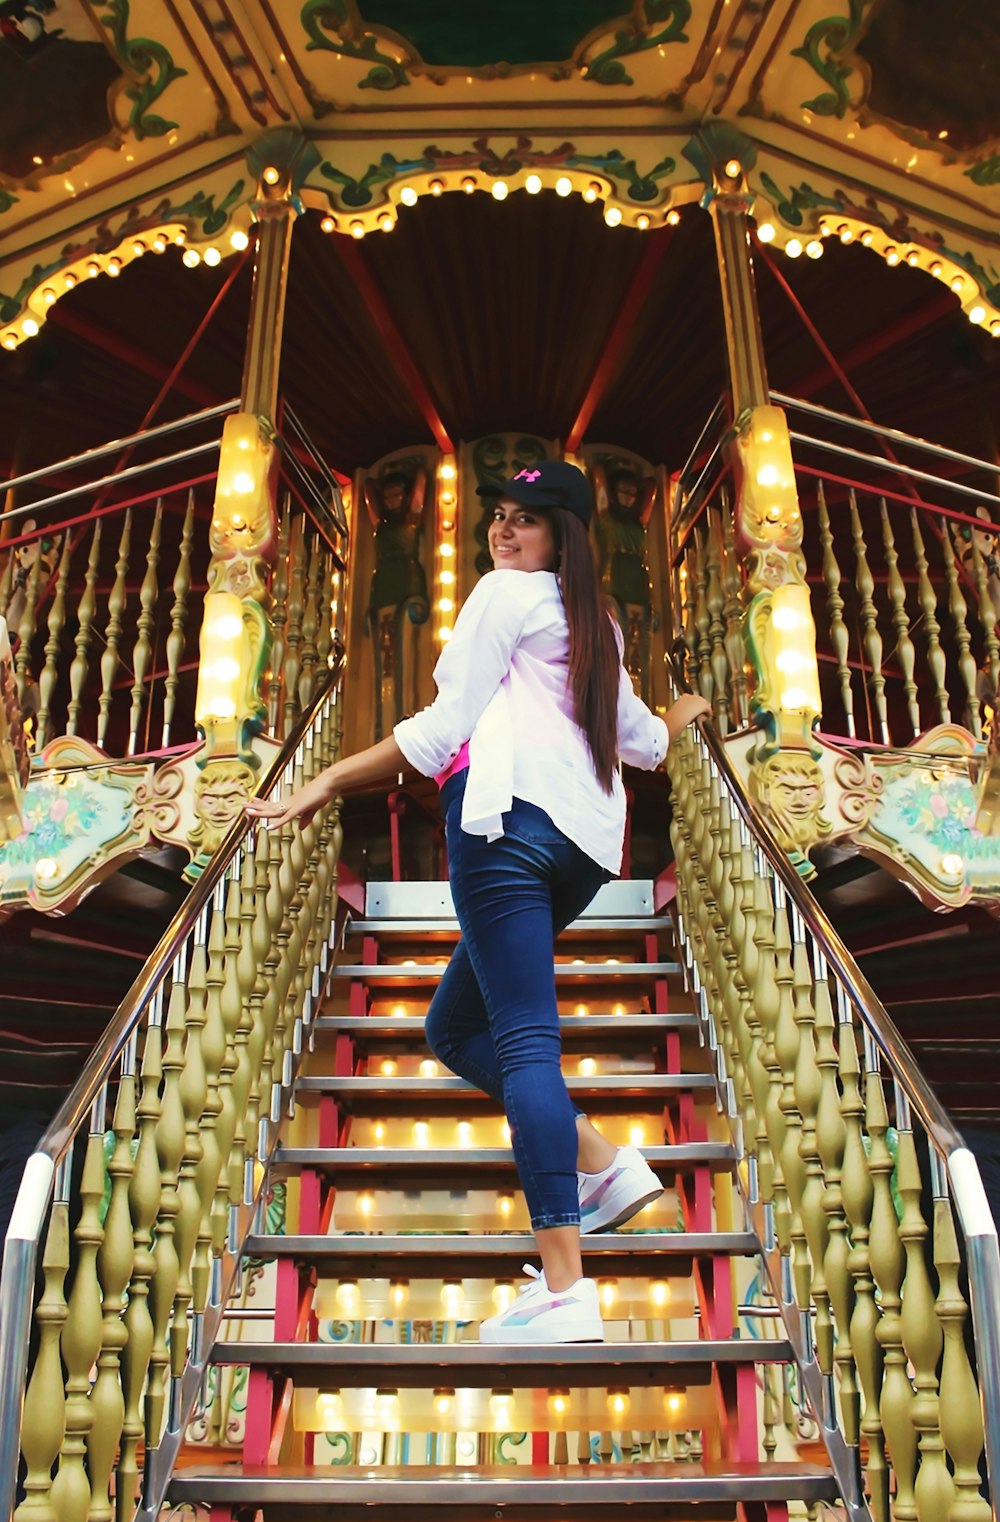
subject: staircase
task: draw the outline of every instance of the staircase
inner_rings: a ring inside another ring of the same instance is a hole
[[[752,1336],[738,1303],[759,1274],[759,1242],[747,1225],[736,1180],[737,1160],[704,1027],[684,986],[670,919],[653,914],[651,883],[610,883],[558,944],[556,964],[568,1087],[611,1140],[639,1142],[664,1183],[665,1195],[624,1229],[585,1238],[585,1271],[599,1280],[607,1344],[497,1348],[478,1345],[477,1323],[511,1298],[533,1246],[501,1117],[488,1099],[440,1069],[423,1042],[423,1014],[458,934],[446,883],[370,884],[363,916],[347,919],[345,944],[293,1094],[295,1116],[270,1165],[270,1182],[284,1181],[290,1206],[283,1234],[252,1233],[244,1255],[276,1262],[274,1321],[267,1339],[216,1341],[209,1358],[218,1368],[250,1365],[243,1462],[177,1469],[167,1500],[209,1507],[214,1520],[323,1514],[428,1517],[442,1505],[459,1517],[676,1516],[782,1516],[788,1503],[833,1500],[839,1491],[829,1467],[775,1452],[776,1393],[794,1353],[773,1315],[764,1336]]]

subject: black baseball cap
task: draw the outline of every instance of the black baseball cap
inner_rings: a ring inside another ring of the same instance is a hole
[[[529,507],[544,508],[560,507],[572,513],[582,521],[585,527],[589,526],[593,512],[594,500],[591,486],[584,472],[570,462],[555,460],[542,460],[536,466],[523,468],[509,481],[497,483],[491,482],[477,488],[477,495],[484,498],[508,498]]]

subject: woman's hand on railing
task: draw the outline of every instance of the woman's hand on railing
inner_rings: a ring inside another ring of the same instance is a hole
[[[298,821],[300,828],[306,828],[318,811],[328,805],[341,791],[336,778],[337,767],[332,765],[311,781],[280,802],[254,797],[247,800],[244,811],[252,821],[262,821],[266,827],[278,828],[294,820]]]
[[[704,697],[691,693],[683,693],[667,711],[665,718],[671,743],[675,740],[685,727],[701,717],[710,717],[712,712],[711,704]]]

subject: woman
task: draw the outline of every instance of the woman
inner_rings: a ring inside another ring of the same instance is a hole
[[[496,501],[487,541],[495,568],[470,593],[435,669],[436,701],[375,746],[334,765],[282,804],[250,800],[248,814],[280,824],[297,817],[304,823],[334,796],[412,768],[439,781],[446,826],[451,888],[462,935],[426,1016],[428,1043],[444,1063],[505,1106],[514,1154],[543,1268],[508,1310],[481,1323],[481,1341],[547,1343],[604,1340],[596,1284],[582,1275],[580,1231],[620,1225],[663,1191],[636,1148],[611,1146],[571,1103],[563,1077],[553,958],[554,937],[585,909],[602,883],[620,872],[626,804],[617,759],[651,770],[662,763],[670,738],[710,707],[702,698],[684,696],[661,720],[636,697],[621,661],[621,636],[602,602],[588,535],[594,500],[585,475],[567,462],[546,461],[478,494]]]

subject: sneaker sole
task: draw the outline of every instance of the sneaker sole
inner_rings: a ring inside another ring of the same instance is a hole
[[[606,1218],[598,1214],[597,1218],[581,1225],[581,1234],[586,1235],[602,1230],[612,1230],[626,1223],[646,1207],[660,1198],[665,1191],[661,1185],[654,1188],[637,1199],[633,1199],[615,1213],[612,1205],[612,1214]]]

